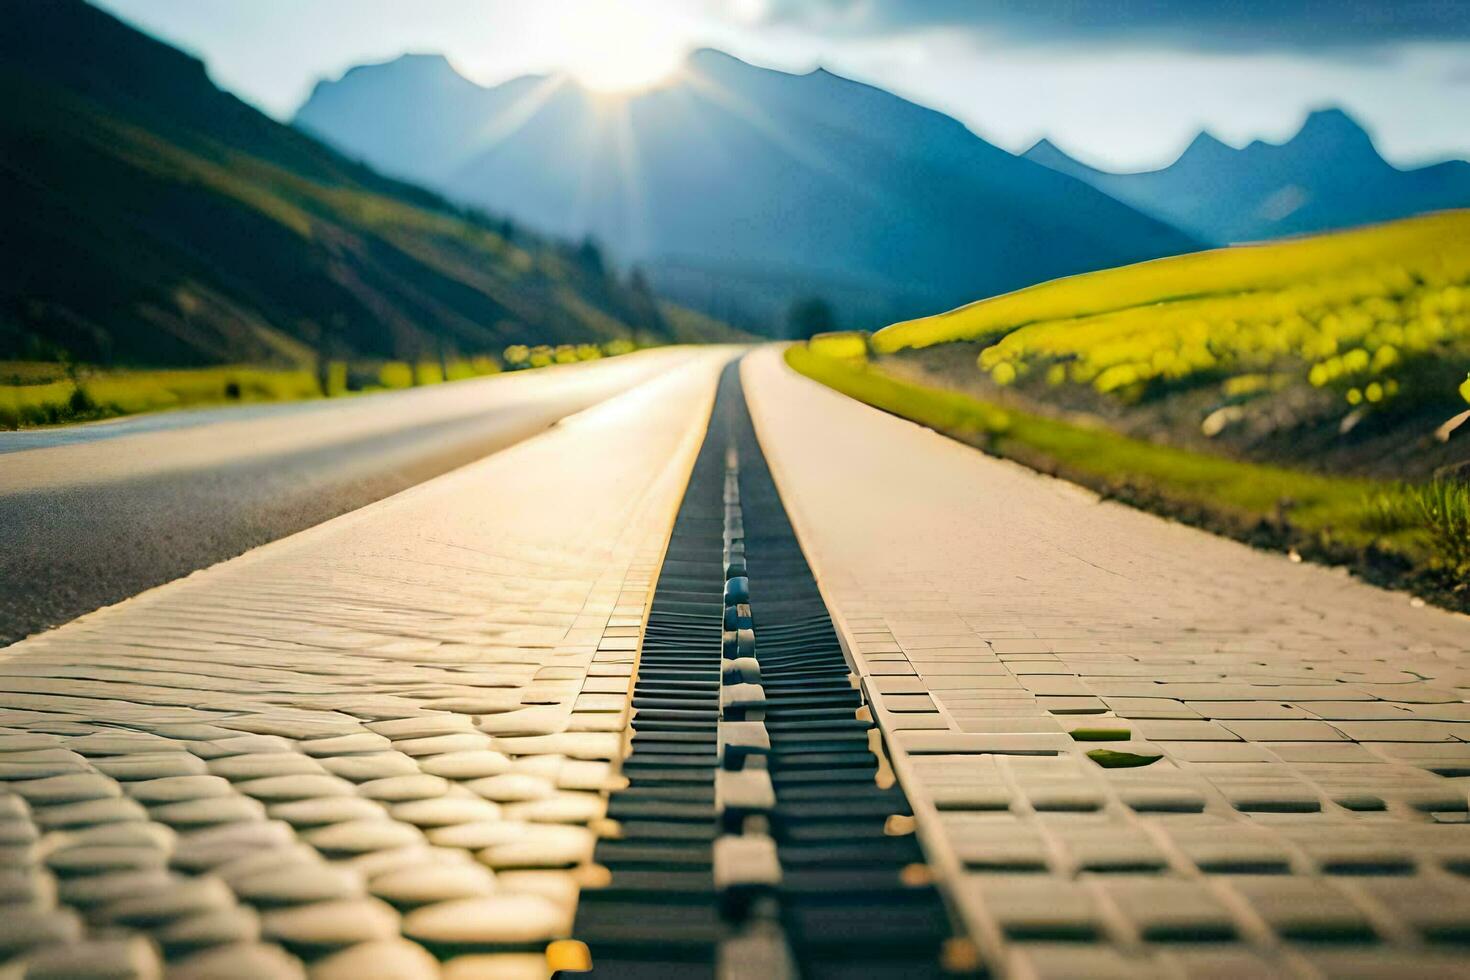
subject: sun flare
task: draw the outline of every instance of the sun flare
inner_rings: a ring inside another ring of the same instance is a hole
[[[682,61],[686,50],[668,26],[645,10],[617,0],[596,0],[576,5],[563,16],[559,26],[567,47],[564,62],[567,72],[583,86],[601,93],[627,93],[655,87],[675,73]]]

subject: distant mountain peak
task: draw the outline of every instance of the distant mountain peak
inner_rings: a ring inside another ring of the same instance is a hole
[[[1298,132],[1289,142],[1313,144],[1327,143],[1338,144],[1360,144],[1371,148],[1372,140],[1366,129],[1344,110],[1336,107],[1314,110],[1307,116]]]
[[[435,52],[408,52],[383,62],[353,66],[340,76],[339,82],[354,82],[369,79],[376,81],[391,80],[395,83],[425,86],[448,87],[466,86],[476,88],[482,87],[461,74],[444,54]],[[336,83],[324,78],[317,87],[329,87]]]
[[[1048,138],[1044,137],[1039,139],[1020,155],[1029,160],[1063,172],[1071,173],[1073,169],[1080,167],[1080,163],[1055,144]]]
[[[1224,142],[1205,129],[1197,134],[1180,155],[1175,165],[1187,159],[1196,164],[1202,161],[1213,162],[1232,157],[1238,153],[1237,149]]]

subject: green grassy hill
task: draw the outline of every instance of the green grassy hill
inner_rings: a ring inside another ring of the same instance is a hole
[[[1470,429],[1450,440],[1434,437],[1441,424],[1468,407],[1460,391],[1470,369],[1470,211],[1450,211],[1338,233],[1193,254],[1067,278],[986,300],[934,317],[897,324],[874,334],[871,345],[901,370],[916,371],[989,398],[1033,409],[1082,413],[1128,434],[1194,449],[1312,469],[1380,476],[1417,477],[1466,457]]]
[[[417,360],[500,351],[507,344],[598,342],[618,337],[725,339],[719,324],[672,315],[640,283],[607,272],[596,250],[559,244],[479,213],[461,211],[429,192],[379,176],[214,87],[200,62],[77,0],[26,0],[9,6],[0,40],[0,197],[6,201],[0,251],[0,359],[70,358],[112,364],[298,363],[318,357]]]

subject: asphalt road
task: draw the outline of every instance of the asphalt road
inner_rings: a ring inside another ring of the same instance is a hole
[[[0,646],[347,512],[518,442],[573,414],[671,370],[692,354],[671,348],[586,364],[337,401],[178,412],[86,426],[0,434]]]

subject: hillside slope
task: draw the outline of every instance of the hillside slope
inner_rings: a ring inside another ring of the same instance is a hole
[[[1470,425],[1445,425],[1470,405],[1470,209],[1310,237],[1202,252],[1064,279],[974,303],[943,315],[894,325],[874,334],[870,344],[881,355],[930,348],[903,358],[993,400],[1049,410],[1078,411],[1130,435],[1190,448],[1299,467],[1394,477],[1418,477],[1467,459]]]
[[[624,284],[605,271],[598,254],[557,244],[482,215],[461,212],[434,194],[383,177],[216,89],[200,62],[77,0],[29,0],[9,6],[0,45],[0,195],[7,203],[0,244],[0,359],[68,355],[85,361],[178,365],[334,357],[423,358],[442,349],[467,355],[498,350],[507,343],[580,342],[643,333],[661,339],[669,333],[657,301],[638,283]]]
[[[1220,244],[1336,229],[1401,218],[1432,210],[1470,207],[1470,162],[1454,161],[1403,171],[1385,161],[1362,126],[1340,109],[1312,112],[1296,135],[1280,145],[1256,141],[1238,150],[1205,133],[1200,134],[1172,165],[1155,171],[1119,174],[1104,172],[1077,161],[1044,139],[1025,153],[1026,158],[1082,180],[1129,204]]]
[[[950,117],[821,70],[797,75],[755,67],[716,51],[696,51],[666,85],[621,98],[591,93],[565,77],[520,78],[489,89],[470,84],[440,57],[414,56],[351,70],[341,80],[321,83],[296,117],[297,125],[397,176],[421,182],[457,200],[478,203],[564,235],[593,234],[621,258],[646,263],[655,283],[706,309],[770,318],[798,295],[823,294],[849,325],[874,325],[1062,275],[1190,250],[1197,242],[1079,182],[990,145]]]

